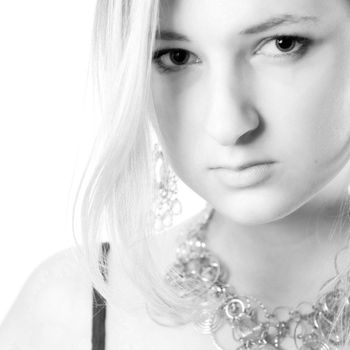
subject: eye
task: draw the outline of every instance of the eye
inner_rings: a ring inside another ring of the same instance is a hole
[[[153,56],[153,62],[157,65],[160,70],[165,71],[178,71],[183,69],[187,66],[201,62],[199,58],[195,55],[189,51],[182,49],[162,49],[155,52]]]
[[[262,46],[255,53],[260,55],[260,54],[272,57],[297,56],[301,56],[306,53],[307,50],[311,44],[312,40],[308,38],[297,36],[291,36],[283,35],[281,36],[276,36],[265,41]]]

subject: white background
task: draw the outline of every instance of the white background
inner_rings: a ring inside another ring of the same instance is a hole
[[[51,255],[74,244],[70,228],[69,202],[72,195],[72,184],[77,168],[79,153],[85,132],[84,119],[86,115],[84,111],[85,90],[89,58],[90,40],[95,0],[15,0],[17,1],[0,1],[0,169],[0,323],[29,274],[38,264]]]
[[[44,260],[53,254],[74,244],[70,223],[70,203],[74,194],[74,185],[85,157],[85,146],[93,121],[93,117],[86,103],[89,97],[86,91],[92,25],[95,0],[15,0],[17,1],[0,1],[0,180],[0,324],[30,273]],[[183,201],[185,212],[193,207],[194,196]]]

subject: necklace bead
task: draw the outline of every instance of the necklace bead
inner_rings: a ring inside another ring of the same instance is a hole
[[[299,349],[302,350],[330,350],[330,348],[326,343],[318,341],[315,341],[302,345],[303,346]]]
[[[236,350],[273,350],[280,349],[281,342],[288,337],[293,338],[298,350],[337,350],[339,345],[345,342],[350,334],[350,301],[345,292],[337,285],[334,289],[323,294],[313,305],[306,303],[302,303],[298,305],[310,306],[308,311],[300,311],[299,306],[293,310],[277,306],[271,313],[261,301],[251,296],[239,296],[234,287],[228,284],[228,271],[221,264],[218,258],[213,255],[208,249],[205,240],[205,229],[213,214],[213,210],[207,206],[200,219],[188,232],[185,236],[185,240],[177,247],[176,256],[177,260],[169,269],[166,275],[166,280],[179,294],[183,298],[191,298],[199,307],[194,319],[194,325],[196,329],[205,334],[211,334],[214,343],[218,349],[222,349],[217,343],[215,334],[226,322],[231,327],[233,339],[243,344]],[[284,317],[279,316],[283,310]]]

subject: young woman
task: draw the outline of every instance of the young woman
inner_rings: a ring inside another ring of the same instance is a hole
[[[60,253],[40,266],[27,282],[0,331],[0,349],[101,349],[176,350],[180,349],[325,350],[350,348],[350,267],[348,245],[349,232],[350,136],[350,3],[346,0],[144,0],[100,0],[97,5],[93,51],[95,79],[104,121],[77,197],[75,217],[82,242],[74,250]],[[167,229],[180,206],[176,189],[176,175],[208,202],[207,208],[183,225]],[[101,254],[102,233],[108,235]]]

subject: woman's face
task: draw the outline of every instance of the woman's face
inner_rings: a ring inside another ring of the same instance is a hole
[[[337,176],[350,157],[350,3],[345,0],[164,0],[161,5],[160,18],[160,33],[156,42],[151,83],[154,106],[161,133],[165,141],[164,148],[176,173],[191,188],[223,214],[240,223],[255,224],[270,222],[286,216],[310,200]],[[252,162],[268,162],[273,160],[273,164],[249,168],[243,172],[230,169]]]

